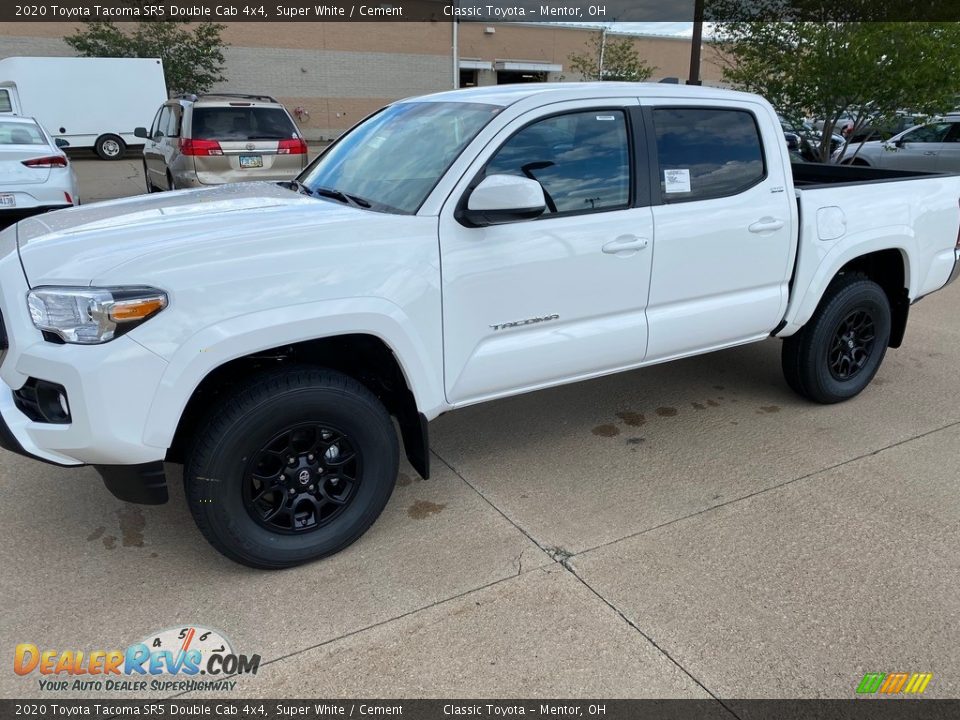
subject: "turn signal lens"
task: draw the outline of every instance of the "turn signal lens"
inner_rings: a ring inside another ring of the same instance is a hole
[[[115,302],[108,312],[108,317],[115,323],[144,320],[163,309],[166,305],[166,296],[156,296],[151,298],[131,300],[124,300]]]

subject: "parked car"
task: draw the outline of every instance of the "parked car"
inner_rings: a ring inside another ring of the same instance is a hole
[[[137,127],[134,133],[146,141],[143,153],[144,172],[147,191],[170,190],[255,180],[292,180],[306,167],[308,148],[294,121],[283,105],[268,96],[232,94],[184,95],[164,103],[157,111],[151,128]]]
[[[792,157],[796,160],[807,162],[820,162],[819,149],[822,133],[806,122],[798,126],[787,119],[782,115],[777,115],[784,133],[785,140]],[[844,142],[843,136],[832,134],[830,144],[830,150],[831,156]]]
[[[850,146],[844,158],[840,159],[838,152],[834,158],[842,164],[846,164],[903,170],[934,172],[960,172],[960,115],[951,115],[940,120],[913,127],[885,141],[871,141],[858,146]]]
[[[34,118],[56,138],[68,141],[72,149],[91,148],[104,160],[115,160],[123,157],[128,147],[141,145],[134,135],[134,128],[168,98],[161,59],[151,58],[8,57],[0,60],[0,111]]]
[[[901,345],[911,303],[944,287],[960,274],[960,177],[790,162],[775,110],[759,96],[708,87],[604,82],[507,85],[466,89],[396,102],[347,131],[291,183],[256,182],[102,203],[26,220],[0,234],[0,309],[8,346],[0,364],[0,444],[9,450],[61,465],[93,464],[114,494],[130,502],[166,502],[165,461],[185,464],[186,499],[199,528],[216,549],[238,562],[261,568],[287,567],[337,552],[358,539],[384,510],[398,476],[399,434],[411,464],[424,478],[429,476],[428,421],[464,406],[775,337],[783,338],[782,365],[788,386],[815,403],[834,403],[854,397],[870,383],[889,348]]]
[[[13,221],[34,214],[72,206],[78,203],[77,182],[72,165],[60,147],[66,146],[66,141],[53,139],[35,119],[11,116],[0,116],[0,228]]]

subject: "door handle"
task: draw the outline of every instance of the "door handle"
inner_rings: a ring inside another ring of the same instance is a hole
[[[937,154],[937,152],[935,151],[925,151],[923,154],[926,156],[933,156]]]
[[[768,217],[764,217],[748,226],[748,230],[753,233],[759,233],[776,231],[784,227],[785,223],[783,219]]]
[[[609,254],[623,255],[632,254],[638,251],[646,248],[649,244],[649,239],[629,235],[625,235],[617,238],[603,245],[602,252]]]

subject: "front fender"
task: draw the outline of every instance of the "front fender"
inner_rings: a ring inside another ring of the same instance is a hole
[[[340,335],[360,333],[378,337],[394,352],[419,409],[429,420],[440,413],[445,404],[442,383],[442,350],[438,340],[421,336],[416,325],[399,306],[382,298],[354,297],[345,299],[327,300],[256,312],[228,319],[207,327],[191,337],[171,357],[153,399],[144,431],[144,443],[156,447],[169,447],[187,402],[201,382],[211,371],[228,362],[251,354],[290,344]]]

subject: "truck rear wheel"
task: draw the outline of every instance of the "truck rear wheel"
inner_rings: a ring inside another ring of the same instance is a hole
[[[252,567],[268,569],[289,567],[336,553],[354,542],[371,526],[383,510],[394,488],[398,470],[399,444],[389,415],[375,396],[360,383],[337,372],[307,368],[297,368],[263,376],[244,390],[222,402],[201,430],[185,467],[184,480],[189,506],[200,531],[215,548],[230,559]]]
[[[125,155],[126,146],[122,138],[113,134],[106,134],[97,138],[93,149],[102,160],[119,160]]]
[[[800,331],[784,340],[782,351],[782,367],[788,385],[797,393],[815,402],[827,404],[839,402],[856,396],[870,383],[882,363],[890,337],[891,327],[891,312],[888,298],[881,287],[860,273],[839,275],[829,286],[812,318]]]

